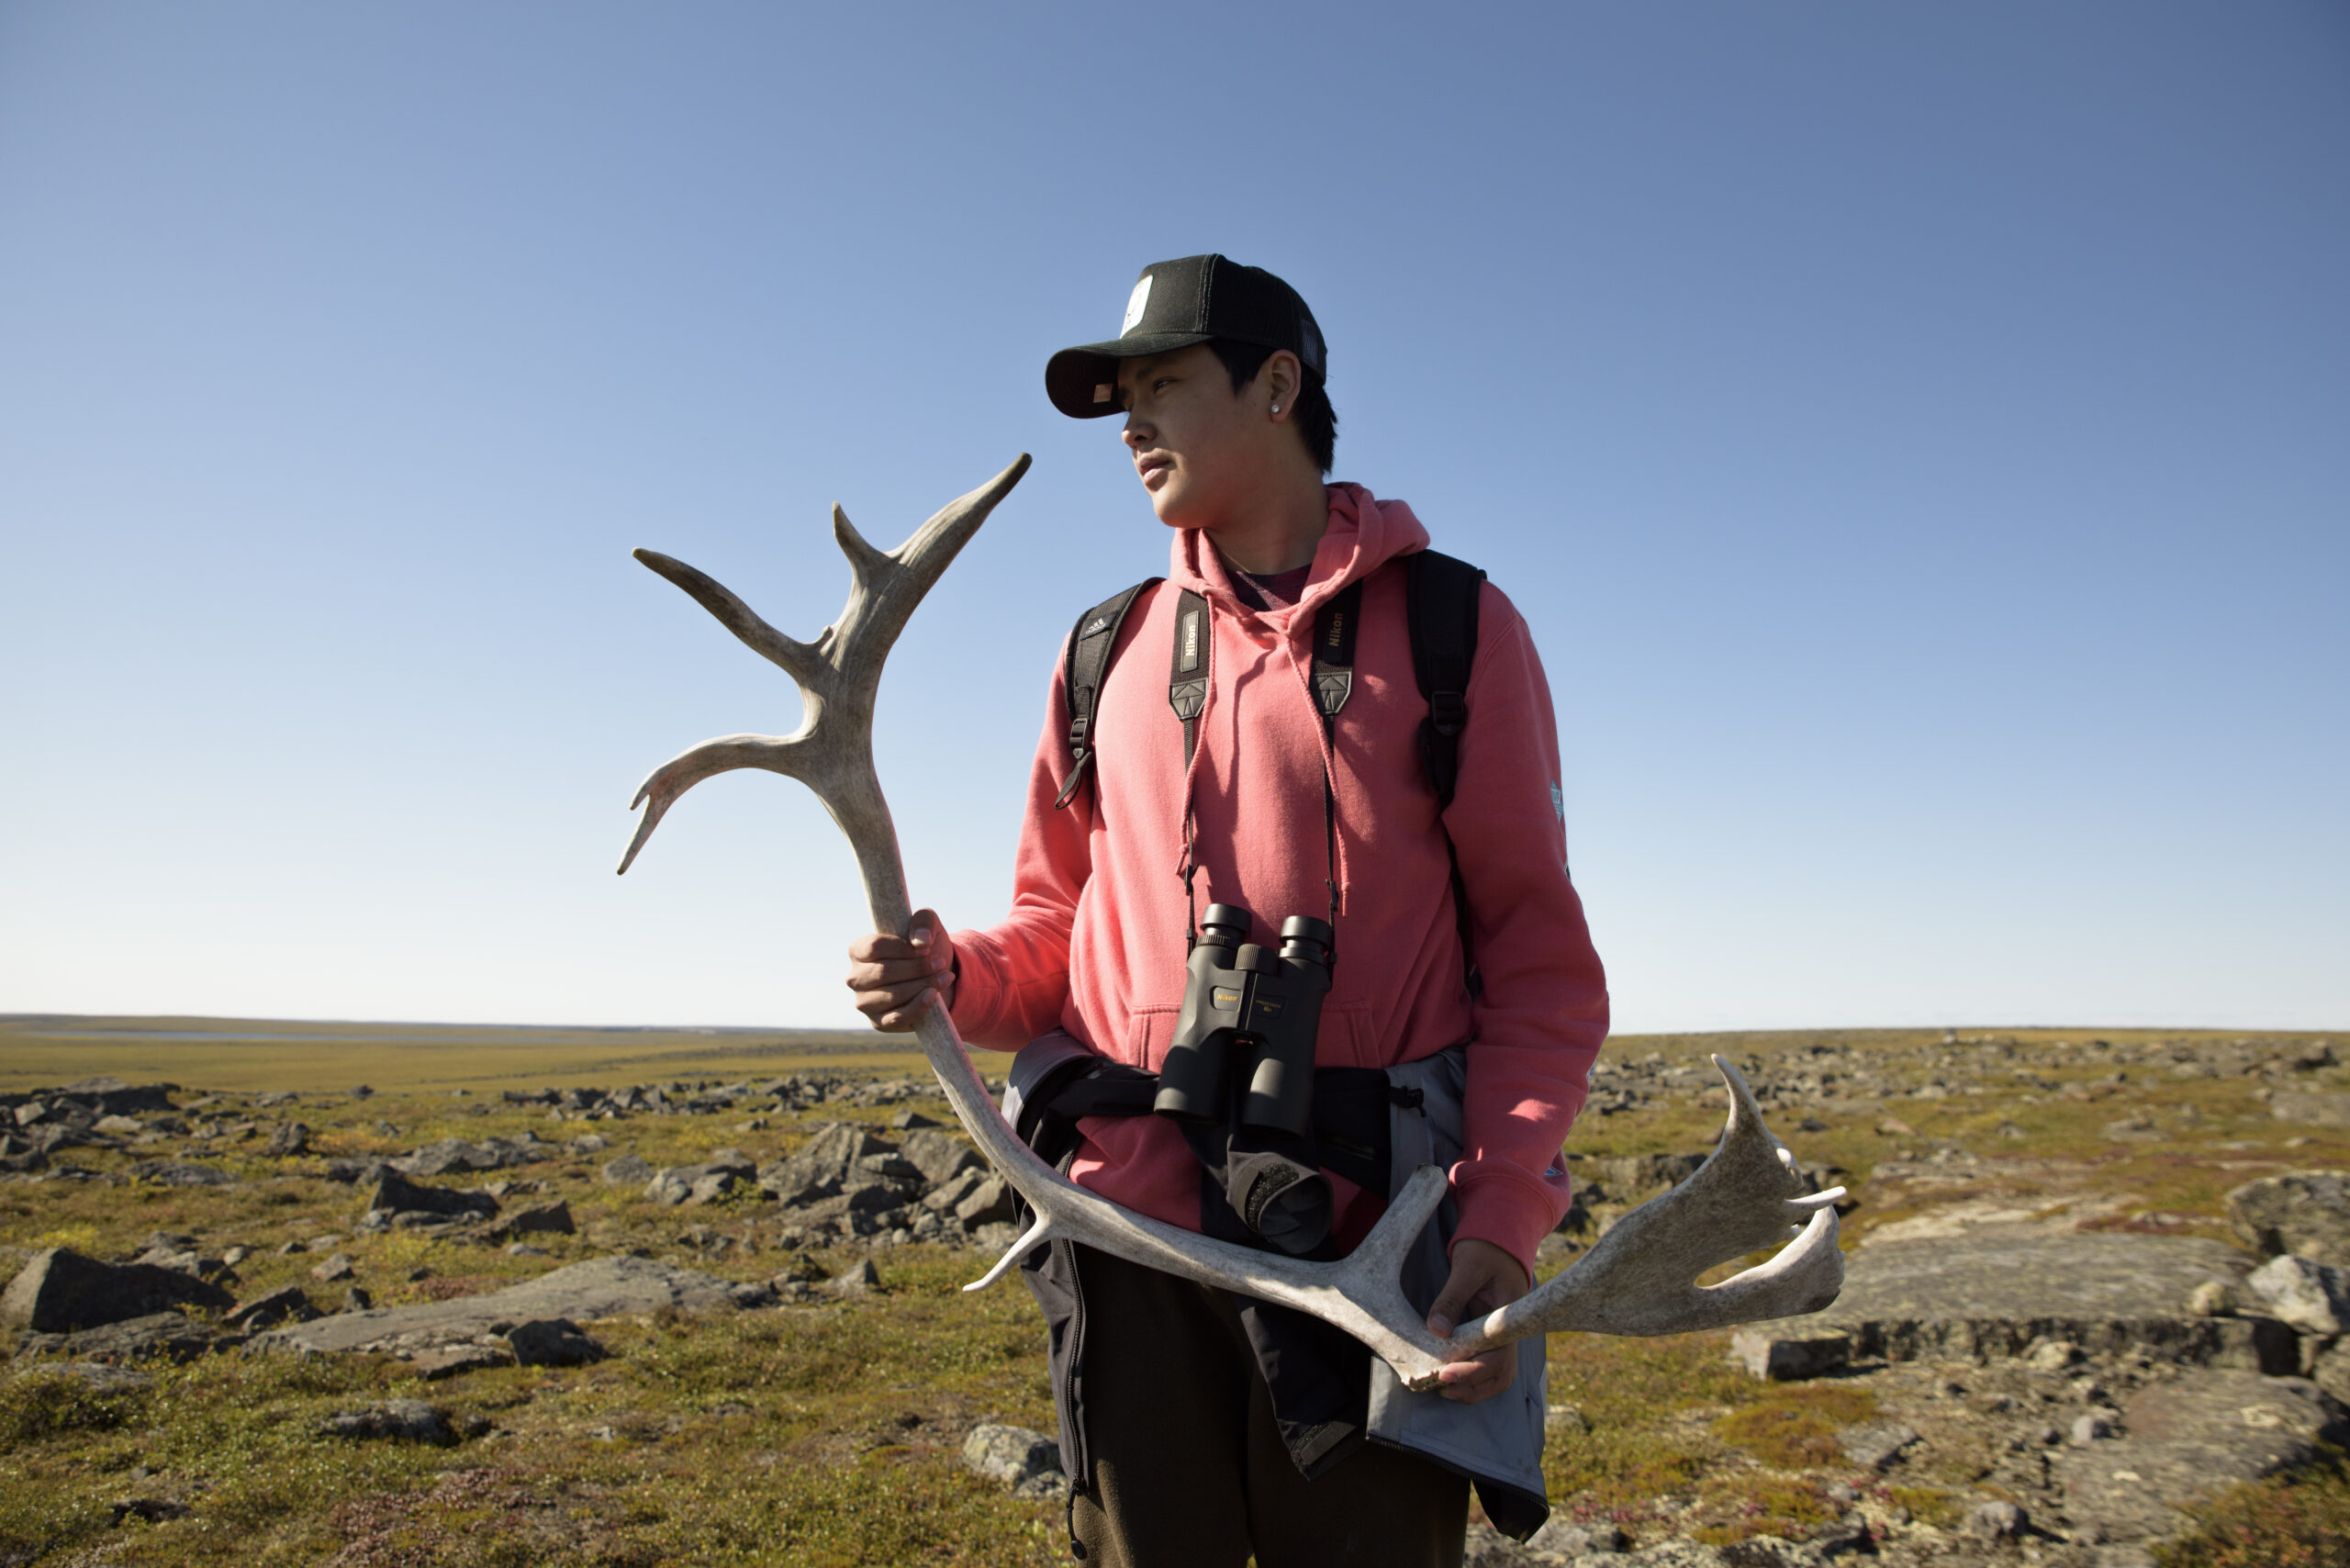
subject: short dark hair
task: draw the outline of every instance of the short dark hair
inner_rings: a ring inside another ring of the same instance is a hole
[[[1337,419],[1321,377],[1305,369],[1292,415],[1309,452],[1323,474],[1327,475],[1333,467]],[[1236,394],[1255,378],[1275,350],[1270,346],[1216,337],[1208,343],[1226,369]]]

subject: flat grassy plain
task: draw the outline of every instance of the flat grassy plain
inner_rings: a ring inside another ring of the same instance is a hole
[[[961,1469],[960,1439],[983,1419],[1052,1429],[1039,1316],[1017,1283],[963,1295],[988,1260],[977,1252],[914,1244],[873,1252],[882,1289],[866,1299],[688,1316],[666,1312],[595,1327],[611,1359],[581,1369],[498,1368],[429,1384],[392,1358],[208,1357],[112,1394],[28,1363],[0,1381],[0,1564],[1012,1564],[1069,1562],[1059,1504],[1018,1499]],[[603,1030],[27,1017],[0,1021],[0,1089],[47,1087],[101,1073],[226,1097],[210,1116],[247,1115],[263,1092],[302,1096],[269,1113],[312,1127],[310,1155],[273,1160],[252,1139],[205,1158],[239,1178],[222,1189],[93,1181],[0,1182],[0,1270],[53,1244],[127,1259],[158,1230],[247,1247],[238,1296],[298,1282],[331,1309],[341,1291],[309,1279],[322,1254],[342,1252],[381,1307],[477,1293],[586,1259],[630,1249],[737,1280],[845,1270],[868,1255],[860,1242],[805,1254],[780,1246],[775,1205],[750,1202],[677,1210],[597,1180],[596,1164],[625,1152],[676,1166],[731,1147],[759,1161],[789,1152],[817,1120],[888,1121],[890,1110],[827,1105],[800,1116],[640,1116],[576,1125],[500,1101],[498,1089],[784,1076],[820,1069],[890,1078],[922,1074],[921,1058],[874,1036],[767,1031]],[[1704,1057],[1718,1050],[1782,1087],[1773,1126],[1806,1162],[1840,1169],[1859,1199],[1846,1238],[1968,1204],[2076,1210],[2091,1227],[2226,1238],[2220,1198],[2251,1176],[2290,1167],[2350,1167],[2350,1132],[2277,1122],[2253,1075],[2197,1076],[2188,1058],[2245,1042],[2242,1032],[2098,1031],[2108,1050],[2170,1047],[2179,1062],[2114,1070],[2073,1030],[1966,1031],[2012,1047],[2013,1072],[1961,1070],[1943,1031],[1847,1031],[1617,1038],[1607,1054],[1659,1087],[1634,1109],[1584,1116],[1569,1147],[1585,1159],[1710,1148],[1723,1101]],[[1982,1458],[1957,1448],[1923,1453],[1891,1484],[1841,1460],[1832,1432],[1878,1414],[1864,1388],[1753,1383],[1726,1359],[1727,1334],[1640,1341],[1556,1335],[1550,1343],[1554,1423],[1544,1466],[1555,1508],[1574,1518],[1617,1522],[1637,1540],[1811,1535],[1836,1521],[1853,1485],[1872,1518],[1950,1525],[1967,1500],[1997,1493]],[[325,1178],[327,1158],[397,1155],[436,1139],[528,1133],[556,1141],[598,1132],[609,1149],[501,1172],[572,1204],[577,1235],[534,1237],[545,1256],[408,1232],[353,1233],[365,1195]],[[2350,1536],[2350,1484],[2334,1471],[2214,1498],[2210,1529],[2170,1553],[2180,1568],[2342,1562],[2328,1545]],[[393,1396],[426,1399],[481,1434],[447,1449],[322,1438],[323,1418]],[[1807,1063],[1844,1049],[1883,1076],[1884,1092],[1791,1100]],[[71,1162],[115,1176],[156,1149],[69,1149]],[[1924,1183],[1912,1175],[1937,1152],[1964,1148],[1980,1159]],[[2300,1050],[2312,1036],[2260,1035],[2256,1050]],[[934,1096],[912,1108],[951,1120]]]
[[[0,1014],[0,1090],[21,1091],[108,1074],[133,1082],[169,1081],[216,1092],[334,1092],[364,1083],[379,1092],[472,1090],[477,1092],[562,1083],[602,1084],[840,1068],[889,1076],[926,1070],[920,1050],[860,1031],[469,1025],[222,1019],[192,1017]]]

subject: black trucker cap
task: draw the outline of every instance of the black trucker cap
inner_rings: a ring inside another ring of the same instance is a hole
[[[1144,270],[1129,298],[1117,339],[1062,350],[1049,360],[1046,376],[1048,396],[1060,412],[1078,419],[1119,414],[1115,385],[1118,360],[1160,353],[1220,338],[1292,351],[1317,382],[1325,377],[1326,349],[1321,332],[1302,297],[1281,278],[1262,269],[1240,265],[1217,253],[1157,263]]]

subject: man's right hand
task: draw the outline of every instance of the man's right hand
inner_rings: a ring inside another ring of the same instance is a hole
[[[855,993],[856,1006],[881,1032],[906,1032],[915,1029],[922,1016],[934,1005],[953,1005],[955,949],[944,924],[933,911],[925,909],[913,913],[906,938],[876,934],[858,937],[848,946],[852,966],[845,982]]]

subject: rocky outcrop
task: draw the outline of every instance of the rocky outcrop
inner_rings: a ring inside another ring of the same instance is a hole
[[[229,1292],[191,1273],[144,1263],[106,1264],[61,1247],[36,1253],[0,1295],[0,1324],[40,1333],[73,1333],[190,1305],[225,1310],[236,1305]]]
[[[242,1343],[242,1334],[217,1334],[177,1310],[151,1314],[75,1332],[52,1334],[27,1332],[18,1335],[17,1354],[22,1358],[62,1357],[101,1362],[137,1361],[156,1356],[185,1362],[219,1348]]]
[[[2300,1371],[2300,1348],[2290,1328],[2270,1318],[2199,1316],[2191,1304],[2199,1288],[2213,1282],[2241,1292],[2252,1261],[2221,1244],[2191,1238],[2055,1232],[1986,1225],[1952,1237],[1874,1242],[1850,1259],[1843,1291],[1832,1307],[1813,1316],[1752,1326],[1737,1336],[1738,1351],[1760,1375],[1807,1376],[1851,1360],[1973,1360],[2021,1356],[2038,1345],[2061,1340],[2089,1353],[2141,1350],[2178,1362],[2282,1373]]]
[[[389,1163],[396,1170],[414,1178],[494,1170],[552,1159],[561,1152],[556,1147],[529,1137],[514,1138],[499,1137],[474,1140],[450,1137],[419,1148]]]
[[[2269,1378],[2244,1372],[2214,1372],[2150,1386],[2122,1404],[2113,1436],[2068,1449],[2054,1461],[2070,1514],[2097,1522],[2109,1541],[2169,1536],[2187,1523],[2175,1506],[2230,1484],[2307,1465],[2319,1456],[2321,1445],[2350,1439],[2341,1408],[2303,1378]]]
[[[501,1291],[436,1303],[340,1314],[306,1323],[282,1326],[254,1337],[255,1348],[319,1352],[377,1350],[411,1353],[507,1334],[517,1326],[540,1320],[565,1319],[574,1325],[671,1307],[689,1310],[766,1305],[777,1299],[768,1286],[747,1285],[632,1257],[613,1257],[571,1265]]]
[[[2298,1170],[2255,1180],[2227,1193],[2223,1206],[2231,1226],[2245,1243],[2266,1255],[2288,1254],[2338,1267],[2350,1267],[2350,1173],[2326,1170]]]
[[[381,1175],[368,1205],[368,1219],[384,1216],[377,1224],[410,1223],[410,1217],[425,1221],[486,1219],[498,1214],[498,1199],[485,1192],[426,1186],[408,1180],[397,1172],[386,1170]]]

